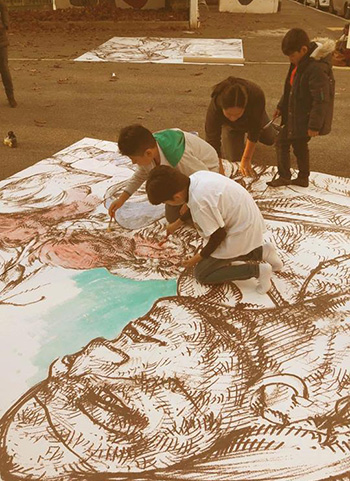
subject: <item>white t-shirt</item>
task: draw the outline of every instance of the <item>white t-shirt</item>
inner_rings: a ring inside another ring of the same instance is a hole
[[[194,223],[200,235],[207,240],[218,228],[225,228],[227,235],[225,239],[210,256],[221,259],[228,259],[247,254],[263,244],[263,234],[266,229],[264,220],[260,211],[253,198],[243,187],[233,180],[216,173],[205,171],[199,171],[190,176],[189,198],[188,203]]]
[[[185,142],[185,150],[181,159],[177,165],[176,169],[188,176],[200,170],[208,170],[218,172],[219,170],[219,163],[218,156],[214,148],[209,144],[198,136],[188,132],[184,132]],[[123,189],[131,195],[146,181],[150,172],[156,165],[153,160],[149,165],[143,166],[137,166],[136,172],[134,174]],[[170,165],[158,144],[160,156],[160,164],[170,166]]]

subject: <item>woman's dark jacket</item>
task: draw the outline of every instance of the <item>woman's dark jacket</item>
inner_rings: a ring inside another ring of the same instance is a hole
[[[335,83],[332,69],[331,58],[331,54],[334,49],[334,41],[327,39],[317,40],[318,43],[312,42],[310,50],[300,62],[297,68],[292,88],[290,84],[290,78],[295,65],[291,64],[285,83],[284,92],[278,105],[278,109],[282,112],[282,124],[287,126],[289,138],[303,138],[308,136],[308,129],[318,132],[322,135],[328,134],[331,129],[333,114]]]

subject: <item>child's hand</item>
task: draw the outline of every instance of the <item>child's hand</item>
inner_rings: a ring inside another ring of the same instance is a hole
[[[174,234],[175,231],[180,228],[183,224],[183,223],[180,218],[175,221],[176,222],[170,223],[166,226],[166,237],[168,237],[170,235]]]
[[[184,215],[189,209],[187,205],[188,204],[183,204],[180,209],[179,214],[180,212],[180,216]]]
[[[281,112],[280,109],[277,108],[274,113],[273,116],[273,120],[275,120],[281,116]]]
[[[166,238],[170,235],[174,234],[177,229],[178,229],[178,224],[176,220],[175,222],[171,223],[169,223],[166,227]]]
[[[308,136],[311,137],[315,137],[319,135],[319,132],[317,131],[315,131],[308,129]]]
[[[125,203],[118,199],[114,201],[113,201],[109,207],[108,212],[110,217],[113,218],[114,218],[116,211]]]
[[[183,261],[182,264],[183,267],[188,268],[194,267],[196,265],[202,260],[202,258],[200,254],[197,254],[195,255],[189,259]]]

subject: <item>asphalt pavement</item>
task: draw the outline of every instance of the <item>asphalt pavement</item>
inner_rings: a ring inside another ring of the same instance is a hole
[[[157,22],[71,22],[69,26],[58,23],[22,25],[12,30],[10,37],[11,44],[9,53],[18,104],[15,110],[7,105],[5,95],[0,95],[0,135],[4,138],[8,130],[16,131],[19,146],[15,150],[0,145],[1,179],[5,178],[47,157],[84,137],[90,137],[115,141],[121,127],[139,121],[152,130],[177,127],[187,130],[196,130],[204,137],[204,121],[212,86],[230,75],[247,78],[259,84],[266,93],[268,113],[272,114],[280,97],[288,67],[288,60],[280,50],[281,40],[288,29],[298,26],[307,30],[311,38],[322,37],[339,38],[345,19],[302,5],[293,0],[283,0],[281,13],[270,15],[244,15],[219,13],[217,5],[210,5],[209,10],[201,8],[201,24],[199,29],[190,34],[184,24]],[[75,58],[114,36],[139,36],[221,38],[242,38],[246,62],[244,67],[224,65],[177,65],[73,62]],[[336,87],[335,110],[332,133],[327,136],[312,139],[310,145],[312,170],[346,177],[350,176],[349,108],[350,104],[350,69],[335,69]],[[259,145],[254,160],[258,163],[275,164],[274,148]],[[110,81],[113,71],[118,79]]]

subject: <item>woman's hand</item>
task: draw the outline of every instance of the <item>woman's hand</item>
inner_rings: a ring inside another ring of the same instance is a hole
[[[239,169],[243,176],[251,177],[255,177],[255,173],[253,169],[251,164],[253,156],[255,151],[256,145],[256,143],[251,141],[247,138],[246,144],[241,160]]]
[[[225,176],[225,171],[223,163],[221,158],[219,158],[219,172],[220,174]]]
[[[239,168],[240,171],[243,176],[252,177],[254,177],[255,174],[251,164],[251,160],[250,158],[242,157]]]

